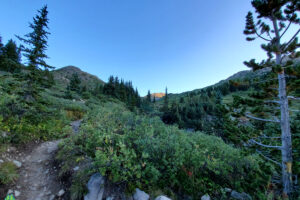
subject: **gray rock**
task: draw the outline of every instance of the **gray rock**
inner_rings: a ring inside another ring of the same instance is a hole
[[[74,171],[78,171],[79,170],[79,166],[77,166],[73,168]]]
[[[9,147],[7,150],[7,152],[15,152],[17,149],[14,147]]]
[[[128,196],[124,199],[129,200],[133,200],[133,196],[131,195],[132,196]]]
[[[62,197],[65,193],[64,189],[62,189],[58,192],[57,196],[61,197],[61,195]]]
[[[16,160],[13,160],[13,162],[19,169],[22,165],[22,163]]]
[[[157,198],[154,199],[157,200],[171,200],[171,199],[165,196],[161,195],[162,196],[158,196]]]
[[[54,200],[55,199],[55,195],[52,194],[49,198],[49,200]]]
[[[0,164],[4,162],[4,161],[0,159]]]
[[[244,193],[240,193],[234,190],[231,192],[231,196],[233,199],[240,200],[252,200],[251,196],[243,192]]]
[[[202,195],[201,200],[210,200],[211,199],[209,195],[207,194],[203,196]]]
[[[103,176],[102,176],[98,173],[94,174],[90,177],[90,178],[87,185],[88,190],[88,194],[84,196],[84,200],[102,200],[102,198],[104,191],[104,186],[105,180]]]
[[[14,192],[15,197],[19,197],[21,193],[22,192],[20,192],[16,190]]]
[[[135,194],[133,195],[133,199],[136,200],[149,200],[149,195],[143,191],[139,190],[141,189],[136,188]]]
[[[13,190],[11,189],[9,189],[7,193],[8,194],[13,194]]]
[[[0,135],[2,135],[0,136],[4,138],[8,137],[8,132],[6,132],[2,131]]]
[[[81,124],[82,120],[76,120],[78,121],[73,121],[71,124],[73,132],[76,134],[80,133],[79,132],[79,131]]]

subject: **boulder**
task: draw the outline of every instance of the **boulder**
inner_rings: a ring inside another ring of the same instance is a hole
[[[15,197],[19,197],[21,193],[22,192],[20,192],[16,190],[14,192]]]
[[[171,199],[165,196],[161,196],[163,195],[159,196],[156,198],[154,199],[157,200],[171,200]]]
[[[238,200],[252,200],[251,196],[246,193],[242,192],[244,193],[240,193],[234,190],[232,190],[231,194],[231,198]]]
[[[206,194],[207,195],[202,196],[201,199],[202,200],[210,200],[211,199],[210,196]]]
[[[8,149],[7,147],[7,152],[15,152],[17,149],[14,147],[9,147]]]
[[[55,199],[55,195],[52,194],[49,198],[49,200],[54,200]]]
[[[79,166],[77,166],[73,168],[74,171],[78,171],[79,170]]]
[[[232,192],[232,189],[228,188],[224,188],[224,190],[227,194],[228,193]]]
[[[104,191],[105,178],[98,173],[94,173],[90,178],[87,185],[88,190],[88,194],[84,196],[84,200],[102,200],[103,195]]]
[[[9,133],[8,135],[8,132],[6,132],[2,131],[1,133],[0,131],[0,136],[4,138],[8,137]]]
[[[13,160],[13,162],[19,169],[22,165],[22,163],[16,160]]]
[[[57,196],[60,197],[64,195],[65,194],[65,190],[63,189],[62,189],[58,192]]]
[[[11,189],[9,189],[7,193],[7,195],[12,194],[13,194],[13,190]]]
[[[141,189],[136,188],[135,194],[133,196],[133,200],[149,200],[149,195],[143,191],[139,190]]]

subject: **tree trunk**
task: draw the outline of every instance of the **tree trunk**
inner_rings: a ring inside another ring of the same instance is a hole
[[[281,114],[281,119],[280,123],[281,127],[281,134],[282,146],[281,150],[282,158],[282,173],[283,193],[283,197],[286,198],[291,194],[292,190],[292,144],[290,126],[289,117],[288,100],[286,92],[286,85],[285,74],[283,70],[281,73],[278,73],[279,89],[280,108]],[[278,54],[276,62],[280,62],[281,56],[279,55]]]
[[[283,68],[279,74],[278,72],[278,83],[279,81],[278,95],[280,103],[281,121],[280,119],[281,133],[281,139],[282,145],[281,149],[282,159],[282,174],[283,194],[283,198],[288,199],[292,192],[293,187],[292,180],[292,145],[289,115],[288,100],[286,92],[286,82],[284,69]],[[276,64],[281,66],[282,58],[280,39],[281,39],[276,19],[273,15],[272,20],[274,29],[276,37],[276,44],[277,48],[276,59]]]

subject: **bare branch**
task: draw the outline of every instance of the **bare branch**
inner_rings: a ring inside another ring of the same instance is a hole
[[[259,138],[263,138],[276,139],[281,139],[281,137],[273,137],[267,136],[264,134]]]
[[[285,77],[289,78],[293,78],[297,79],[299,77],[292,75],[285,75]]]
[[[289,111],[296,112],[300,112],[300,110],[290,109],[289,110]],[[274,107],[274,109],[278,110],[282,109],[279,107]]]
[[[289,23],[289,24],[281,35],[280,38],[284,37],[283,36],[289,28],[292,22],[291,20]]]
[[[298,97],[291,96],[287,96],[288,99],[295,100],[300,100],[300,98]]]
[[[262,121],[269,122],[280,123],[280,122],[277,118],[273,120],[269,119],[265,119],[256,117],[253,116],[248,114],[249,113],[246,113],[246,117],[257,120]]]
[[[267,148],[271,148],[280,149],[283,147],[281,146],[276,146],[268,145],[258,142],[253,139],[250,139],[249,141],[250,143],[254,143],[260,146],[266,147]]]
[[[289,109],[289,111],[296,112],[300,112],[300,110]]]
[[[268,31],[267,34],[272,42],[273,39]]]
[[[258,33],[256,29],[255,28],[255,32],[258,37],[264,40],[269,42],[273,40],[269,39],[263,37],[259,34]]]
[[[281,65],[282,63],[282,61],[288,56],[284,55],[283,55],[280,61]],[[283,68],[285,68],[284,66]]]
[[[282,51],[286,50],[286,49],[290,44],[296,37],[299,33],[300,31],[300,27],[298,30],[294,35],[285,46],[284,50]]]
[[[272,100],[267,100],[263,102],[268,103],[274,103],[281,104],[281,102],[280,101]]]
[[[282,167],[281,163],[270,158],[264,155],[261,151],[257,150],[256,151],[257,153],[267,160],[273,162],[273,163],[279,165],[277,166]]]
[[[265,80],[252,82],[252,84],[257,84],[264,83],[269,81],[278,80],[278,78],[274,78],[270,79],[267,79]],[[290,75],[286,75],[283,77],[288,78],[297,78],[297,76]],[[287,67],[282,67],[285,68]],[[277,87],[276,89],[278,89]]]

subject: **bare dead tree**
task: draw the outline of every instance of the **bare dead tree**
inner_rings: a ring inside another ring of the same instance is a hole
[[[254,70],[256,70],[268,67],[272,67],[272,70],[277,73],[278,81],[278,98],[272,102],[280,105],[280,119],[264,119],[256,117],[248,113],[247,116],[252,119],[270,122],[280,123],[281,131],[281,146],[277,146],[267,145],[253,139],[250,142],[266,148],[275,148],[281,151],[282,184],[283,188],[283,198],[288,199],[292,192],[293,185],[292,176],[292,139],[290,127],[290,121],[288,99],[299,100],[299,97],[293,97],[287,96],[286,77],[285,69],[291,66],[294,58],[299,57],[299,52],[295,52],[299,48],[298,35],[300,31],[300,20],[298,16],[300,7],[300,2],[297,0],[252,0],[252,5],[255,9],[257,22],[254,21],[252,12],[248,12],[246,19],[246,27],[243,33],[247,35],[247,40],[251,41],[259,38],[266,43],[261,46],[263,50],[265,50],[268,56],[268,59],[257,64],[254,59],[244,63]],[[295,26],[297,30],[295,32],[290,38],[283,42],[283,36],[286,36],[286,33],[290,31],[292,26]],[[289,61],[283,61],[287,59]],[[268,160],[272,160],[270,157]]]

